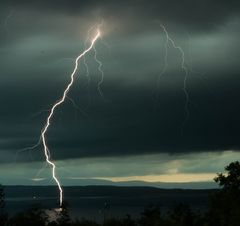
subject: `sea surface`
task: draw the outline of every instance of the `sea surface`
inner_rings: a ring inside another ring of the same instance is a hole
[[[73,218],[82,218],[82,217],[99,221],[107,216],[122,217],[128,214],[134,217],[139,216],[146,206],[153,204],[154,205],[158,205],[163,213],[165,213],[177,203],[183,203],[187,204],[195,211],[203,212],[207,210],[208,201],[209,195],[216,190],[195,190],[173,189],[163,189],[147,187],[125,187],[103,186],[86,186],[84,187],[68,187],[64,188],[64,199],[69,205],[69,209],[70,213]],[[45,186],[9,186],[5,188],[6,198],[6,210],[12,215],[18,212],[25,210],[30,207],[38,204],[45,208],[58,209],[58,193],[56,187],[50,186],[49,187]]]

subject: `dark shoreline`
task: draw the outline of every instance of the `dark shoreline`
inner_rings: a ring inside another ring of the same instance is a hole
[[[69,205],[69,211],[75,218],[78,213],[81,213],[80,217],[92,217],[97,218],[101,215],[99,213],[105,208],[106,202],[109,206],[109,212],[115,217],[120,217],[126,214],[130,214],[134,216],[138,215],[145,207],[151,204],[159,206],[163,212],[170,208],[177,203],[184,203],[190,206],[194,210],[201,212],[205,212],[207,210],[209,195],[215,192],[218,189],[164,189],[152,187],[101,186],[66,186],[64,189],[64,199]],[[56,186],[4,186],[6,202],[6,209],[11,213],[16,213],[33,205],[39,204],[44,208],[58,208],[58,191]]]

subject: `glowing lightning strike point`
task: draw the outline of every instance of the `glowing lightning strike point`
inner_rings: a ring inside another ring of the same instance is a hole
[[[63,197],[63,190],[59,181],[56,175],[56,165],[50,159],[50,153],[47,145],[46,138],[46,134],[48,129],[50,125],[50,121],[52,118],[54,114],[55,109],[64,102],[71,87],[74,82],[74,77],[76,72],[78,68],[78,61],[93,48],[96,41],[100,36],[100,32],[101,31],[97,30],[97,34],[95,36],[91,41],[91,45],[86,49],[85,49],[83,53],[82,53],[76,58],[75,62],[75,66],[73,71],[71,75],[71,79],[69,83],[64,91],[62,96],[52,107],[50,113],[47,118],[47,121],[41,133],[41,137],[43,144],[44,148],[44,152],[46,160],[46,161],[52,168],[52,176],[56,183],[58,187],[59,191],[59,199],[60,207],[62,207]]]
[[[183,91],[186,99],[184,109],[185,107],[185,114],[186,112],[185,118],[183,122],[183,126],[184,126],[189,116],[189,111],[188,107],[189,103],[189,95],[187,91],[187,80],[189,72],[185,62],[185,54],[183,50],[180,46],[176,45],[174,41],[169,35],[165,27],[161,23],[160,25],[164,32],[166,36],[167,42],[166,40],[165,51],[165,64],[163,69],[159,77],[162,76],[166,69],[167,65],[167,48],[169,41],[172,45],[172,46],[180,52],[182,61],[181,62],[181,66],[185,74],[183,82]],[[158,79],[158,83],[159,85],[159,81]]]

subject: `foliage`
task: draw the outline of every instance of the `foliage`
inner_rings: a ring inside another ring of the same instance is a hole
[[[239,192],[240,188],[240,164],[238,161],[230,163],[227,167],[226,165],[225,170],[227,171],[227,175],[225,175],[222,173],[217,174],[217,177],[214,178],[215,182],[217,182],[221,188],[222,187],[225,190],[230,191],[228,190]]]
[[[210,200],[209,212],[208,213],[209,225],[214,226],[239,226],[240,218],[240,163],[238,161],[230,163],[225,169],[227,172],[226,174],[220,173],[214,179],[219,185],[222,189],[214,194],[212,196]]]
[[[44,226],[48,224],[48,217],[46,213],[40,206],[36,205],[37,206],[33,206],[27,210],[23,212],[17,214],[9,220],[8,226]]]
[[[141,217],[139,221],[139,225],[142,226],[150,226],[148,225],[156,226],[160,226],[162,221],[162,219],[160,209],[159,207],[154,205],[149,205],[151,206],[146,207],[142,213],[141,212]]]
[[[170,225],[174,225],[183,226],[187,225],[188,226],[194,226],[194,215],[192,211],[189,206],[183,203],[181,203],[176,205],[169,211],[168,215],[168,219],[170,223]]]

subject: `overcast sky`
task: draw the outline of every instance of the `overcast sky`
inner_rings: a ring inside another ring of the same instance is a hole
[[[67,178],[100,178],[116,180],[176,181],[202,181],[209,180],[227,164],[239,158],[240,138],[240,102],[240,68],[239,64],[240,54],[240,1],[195,1],[191,0],[179,1],[174,0],[150,1],[143,0],[127,1],[82,1],[72,0],[46,1],[14,0],[0,2],[0,136],[0,182],[7,184],[26,183],[26,178],[33,179],[49,178],[49,169],[39,171],[44,163],[44,158],[42,146],[31,152],[21,150],[37,143],[52,104],[59,99],[70,78],[75,58],[84,50],[88,31],[93,26],[102,22],[101,30],[102,38],[96,43],[97,57],[103,63],[104,80],[101,86],[104,97],[96,89],[101,77],[93,51],[86,56],[89,72],[88,78],[84,62],[80,62],[76,80],[69,94],[79,108],[75,107],[69,99],[55,112],[47,137],[52,159],[56,162],[59,168],[58,175],[63,180]],[[184,52],[185,67],[189,70],[187,78],[182,67],[182,52],[167,41],[167,37],[161,25],[165,27],[169,36]],[[184,80],[186,89],[184,93]]]

